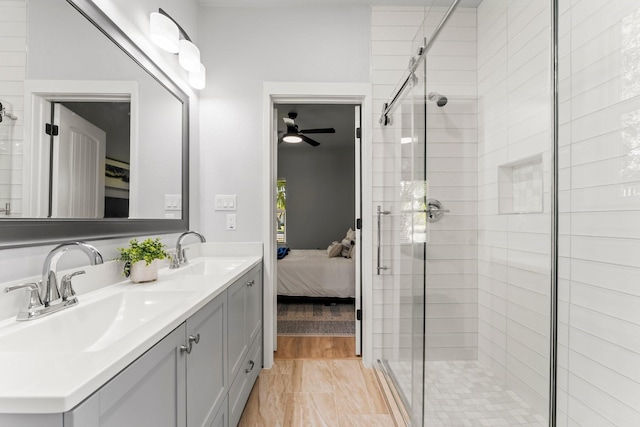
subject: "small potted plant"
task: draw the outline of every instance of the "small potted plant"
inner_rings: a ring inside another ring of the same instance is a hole
[[[155,281],[158,277],[158,265],[157,261],[168,257],[166,247],[159,238],[153,239],[149,238],[141,242],[134,238],[129,243],[129,247],[125,248],[117,248],[121,255],[116,259],[125,262],[123,274],[133,282],[137,283]]]

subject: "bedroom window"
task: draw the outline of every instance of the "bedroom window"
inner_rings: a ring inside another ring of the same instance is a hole
[[[276,217],[277,215],[277,243],[286,243],[286,179],[278,179],[277,182]]]

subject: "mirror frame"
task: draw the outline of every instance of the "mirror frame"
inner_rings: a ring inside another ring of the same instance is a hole
[[[48,219],[31,219],[27,218],[0,220],[0,249],[53,244],[68,241],[88,239],[92,240],[109,239],[142,235],[164,234],[184,232],[189,229],[189,96],[155,63],[96,5],[89,0],[66,0],[69,4],[87,19],[100,31],[128,55],[131,59],[145,70],[159,83],[176,97],[183,104],[182,117],[182,219],[64,219],[60,218]]]

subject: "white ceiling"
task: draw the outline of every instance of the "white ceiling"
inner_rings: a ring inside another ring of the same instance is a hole
[[[347,5],[356,6],[371,6],[375,5],[386,6],[430,6],[449,7],[453,0],[196,0],[202,5],[224,7],[267,7],[290,6],[343,6]],[[480,4],[482,0],[461,0],[459,6],[462,7],[476,7]]]

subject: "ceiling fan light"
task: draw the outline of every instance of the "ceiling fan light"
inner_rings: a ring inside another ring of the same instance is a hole
[[[183,39],[179,41],[179,62],[182,67],[186,70],[190,72],[198,72],[200,68],[200,52],[198,48],[195,44],[188,40]]]
[[[298,143],[302,142],[302,138],[298,135],[294,134],[288,134],[283,136],[283,141],[289,143]]]
[[[150,15],[150,36],[154,43],[162,49],[171,53],[178,53],[179,49],[179,28],[170,18],[158,12],[152,12]]]

